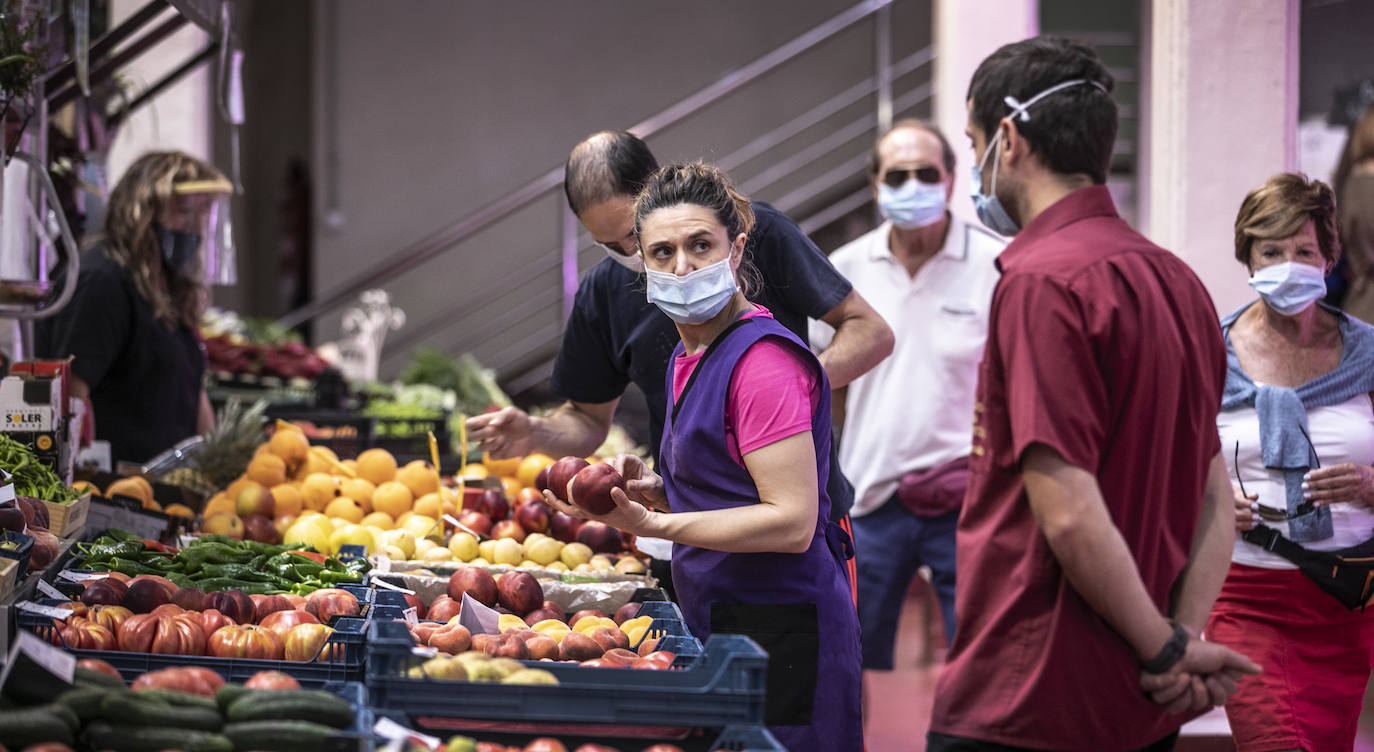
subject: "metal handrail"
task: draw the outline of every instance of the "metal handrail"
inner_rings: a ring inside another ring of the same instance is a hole
[[[559,268],[557,253],[534,263],[539,266],[513,270],[494,284],[485,286],[481,294],[438,311],[421,322],[413,322],[387,340],[383,359],[404,351],[441,328],[487,307],[507,295],[514,287],[529,281],[530,277]],[[879,83],[879,76],[871,76],[719,159],[716,165],[728,172],[760,156],[778,144],[811,128],[875,92]],[[831,151],[872,128],[874,116],[870,113],[840,129],[841,137],[833,134],[786,161],[771,168],[742,186],[746,195],[752,195],[825,153]],[[933,47],[928,46],[892,64],[890,77],[894,80],[914,72],[934,59]],[[894,105],[894,111],[904,110],[930,96],[931,84],[925,83],[902,96]],[[582,232],[577,240],[579,250],[587,247],[589,238]]]
[[[353,300],[358,293],[383,281],[394,278],[440,255],[452,246],[557,188],[562,182],[563,166],[554,168],[512,192],[480,208],[465,218],[435,232],[371,266],[330,292],[279,318],[275,323],[287,328],[292,328]],[[889,5],[894,0],[863,0],[772,51],[736,70],[673,105],[628,129],[644,139],[691,115]]]

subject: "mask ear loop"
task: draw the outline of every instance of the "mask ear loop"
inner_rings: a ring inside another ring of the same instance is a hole
[[[1009,116],[1018,118],[1023,122],[1029,122],[1030,118],[1028,110],[1030,106],[1049,95],[1061,90],[1082,84],[1092,85],[1103,92],[1108,93],[1104,85],[1096,81],[1085,79],[1075,79],[1059,83],[1042,91],[1023,103],[1010,95],[1004,96],[1004,102],[1012,111]]]

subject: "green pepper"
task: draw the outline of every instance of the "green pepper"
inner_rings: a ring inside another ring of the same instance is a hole
[[[336,571],[330,570],[326,570],[318,573],[318,579],[322,582],[328,584],[339,584],[344,583],[361,584],[363,577],[361,573],[351,570]]]
[[[140,537],[126,531],[116,528],[111,528],[106,531],[105,535],[121,542],[142,542]]]
[[[118,557],[114,557],[105,563],[113,570],[131,576],[146,575],[161,575],[160,571],[147,566],[137,561]]]
[[[117,557],[128,559],[136,557],[144,551],[144,546],[141,542],[133,541],[116,541],[109,543],[98,543],[78,549],[84,553],[85,564],[90,564],[95,562],[108,561]]]

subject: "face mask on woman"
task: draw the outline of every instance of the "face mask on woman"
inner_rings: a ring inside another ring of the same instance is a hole
[[[671,319],[680,324],[701,324],[716,316],[730,301],[737,289],[737,285],[728,256],[723,260],[692,272],[684,276],[678,276],[672,273],[646,270],[648,300],[653,303]]]
[[[1267,305],[1282,315],[1290,316],[1304,311],[1327,293],[1322,269],[1309,264],[1294,262],[1285,262],[1257,269],[1249,280],[1250,286],[1256,290]]]

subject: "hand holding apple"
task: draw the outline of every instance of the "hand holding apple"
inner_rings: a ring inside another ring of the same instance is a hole
[[[670,510],[662,478],[647,466],[641,457],[631,454],[621,454],[610,460],[610,464],[620,473],[625,483],[625,493],[627,497],[657,511],[666,512]]]

